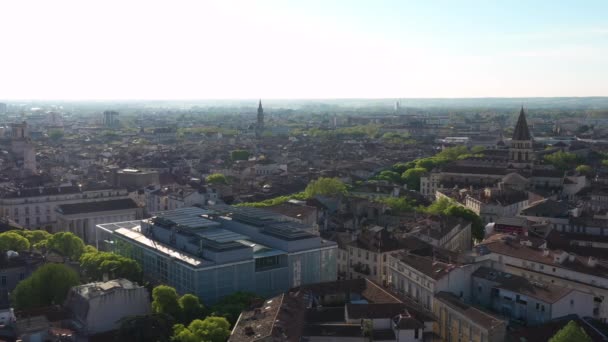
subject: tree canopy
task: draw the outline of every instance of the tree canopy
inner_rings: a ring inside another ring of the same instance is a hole
[[[333,197],[343,195],[347,193],[347,188],[345,184],[337,178],[331,178],[321,177],[309,183],[304,192],[307,198],[310,198],[319,195]]]
[[[587,165],[578,165],[575,170],[579,173],[586,176],[592,176],[594,172],[593,168],[591,166]]]
[[[81,256],[85,249],[85,245],[83,241],[77,236],[70,232],[59,232],[52,235],[51,237],[44,241],[42,241],[47,249],[55,251],[65,257],[67,257],[73,260],[79,260],[80,256]]]
[[[582,327],[580,327],[575,321],[571,321],[556,333],[548,342],[569,342],[573,341],[580,342],[591,342],[592,340]]]
[[[235,150],[231,152],[231,158],[233,161],[242,160],[248,160],[248,159],[250,155],[249,151],[243,150]]]
[[[420,190],[420,179],[427,171],[427,169],[423,167],[417,167],[406,170],[402,175],[401,179],[402,177],[403,182],[407,185],[408,189],[415,190]]]
[[[153,341],[158,342],[167,342],[171,340],[172,331],[172,327],[174,323],[174,319],[170,315],[156,313],[154,314],[127,317],[120,321],[120,326],[117,335],[118,341],[141,342]]]
[[[546,155],[544,159],[546,162],[554,166],[556,169],[564,171],[569,170],[574,168],[578,165],[583,161],[579,156],[573,153],[559,151],[554,153]]]
[[[159,285],[153,289],[152,296],[153,299],[152,304],[152,309],[153,313],[157,313],[166,314],[174,318],[176,321],[180,319],[181,315],[181,311],[180,306],[178,302],[178,295],[175,289],[172,287],[164,285]]]
[[[0,235],[0,251],[6,251],[10,250],[17,251],[22,251],[30,249],[30,242],[26,238],[19,234],[13,231],[2,233]]]
[[[83,253],[80,258],[80,265],[82,270],[91,281],[101,281],[104,274],[108,274],[111,279],[118,278],[125,278],[135,282],[142,283],[142,270],[140,265],[135,260],[116,254],[108,252],[100,252],[96,250],[91,250],[87,248],[87,252]]]
[[[206,177],[206,183],[214,185],[226,184],[228,183],[226,177],[222,174],[218,173],[214,173]]]
[[[242,310],[248,307],[255,301],[262,299],[257,295],[250,292],[238,291],[230,295],[223,297],[220,301],[213,306],[210,311],[213,316],[220,316],[225,318],[232,324],[234,324],[238,318]]]
[[[395,183],[400,183],[401,179],[401,174],[397,172],[389,170],[384,170],[374,177],[374,179],[379,180],[383,180]]]
[[[153,313],[166,314],[170,316],[177,322],[188,324],[196,319],[204,317],[206,313],[205,308],[197,296],[190,294],[184,294],[183,296],[179,297],[175,289],[172,287],[164,285],[159,285],[152,290],[152,309]]]
[[[477,240],[482,240],[485,235],[485,230],[481,218],[474,212],[469,209],[457,204],[453,201],[447,198],[441,198],[433,202],[429,207],[419,209],[424,212],[435,215],[443,215],[455,217],[459,217],[471,222],[471,233],[473,238]]]
[[[71,287],[75,286],[79,284],[79,277],[76,271],[68,266],[61,264],[47,264],[42,266],[32,273],[32,275],[19,283],[11,295],[11,300],[14,306],[18,309],[23,309],[40,307],[63,303]]]
[[[389,198],[384,198],[379,201],[389,206],[393,213],[402,213],[411,212],[415,210],[413,203],[408,199],[404,197],[387,197]]]
[[[182,315],[182,321],[187,324],[191,322],[196,319],[201,318],[205,315],[205,308],[200,302],[198,297],[194,295],[190,294],[185,294],[179,298],[178,303],[180,307]]]
[[[174,325],[174,330],[173,341],[182,342],[225,342],[230,335],[230,323],[223,317],[208,316],[204,320],[196,319],[190,323],[187,327],[181,324]]]
[[[13,230],[9,232],[12,232],[18,234],[22,236],[28,240],[31,246],[35,246],[34,245],[43,241],[46,240],[51,237],[51,234],[46,231],[42,230]]]

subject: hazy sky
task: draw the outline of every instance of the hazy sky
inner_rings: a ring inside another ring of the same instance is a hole
[[[0,0],[0,99],[88,99],[273,98],[436,97],[541,96],[608,96],[608,1],[561,0],[483,1],[380,0],[222,1],[48,0]]]

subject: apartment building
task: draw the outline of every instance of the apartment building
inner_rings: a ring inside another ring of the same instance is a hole
[[[608,302],[604,299],[608,297],[608,266],[605,261],[593,256],[581,256],[560,250],[550,250],[546,248],[546,243],[535,245],[528,239],[524,237],[519,238],[508,235],[498,235],[475,247],[477,254],[476,260],[491,262],[488,266],[499,271],[521,276],[530,280],[575,289],[593,296],[592,317],[603,320],[608,319]]]
[[[471,300],[471,276],[482,264],[466,264],[458,262],[456,255],[444,250],[439,250],[434,247],[427,247],[414,250],[409,250],[393,253],[388,258],[389,284],[396,292],[412,299],[428,309],[433,307],[433,296],[437,293],[443,291],[453,291],[463,300]]]
[[[442,291],[436,294],[434,302],[433,311],[438,320],[435,329],[435,333],[440,336],[440,341],[460,341],[483,342],[501,342],[505,340],[507,322],[493,314],[474,307],[465,303],[457,296],[449,292]]]
[[[111,199],[121,199],[128,198],[128,193],[126,189],[115,189],[108,186],[90,187],[88,188],[74,185],[68,186],[25,188],[20,189],[14,188],[5,188],[0,191],[0,213],[4,216],[14,221],[20,225],[29,228],[34,229],[38,228],[49,229],[56,227],[57,219],[57,208],[61,205],[79,203],[103,201]]]
[[[472,302],[497,313],[512,320],[517,320],[530,325],[542,324],[556,318],[571,314],[575,314],[581,317],[588,317],[593,315],[593,295],[575,289],[530,279],[514,274],[499,271],[486,267],[480,267],[473,275],[473,290]]]

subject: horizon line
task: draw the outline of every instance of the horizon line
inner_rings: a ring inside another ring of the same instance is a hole
[[[275,98],[271,97],[266,98],[262,97],[222,98],[158,98],[156,99],[146,98],[70,98],[10,98],[0,99],[0,102],[33,101],[81,101],[88,102],[117,101],[147,101],[152,102],[159,101],[257,101],[260,99],[267,101],[287,101],[285,100],[306,101],[339,100],[389,100],[393,101],[406,100],[473,100],[496,99],[506,99],[510,100],[523,99],[580,99],[603,98],[608,98],[608,95],[589,95],[585,96],[497,96],[475,97],[304,97],[300,98],[280,97]]]

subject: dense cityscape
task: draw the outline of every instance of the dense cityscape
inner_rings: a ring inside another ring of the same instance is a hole
[[[608,114],[605,98],[583,99],[531,99],[458,101],[442,106],[430,100],[293,101],[254,100],[183,105],[149,102],[9,102],[0,104],[2,153],[0,202],[2,263],[1,270],[2,339],[30,341],[356,341],[497,341],[548,338],[574,325],[591,340],[606,339],[608,272],[605,246],[608,224]]]

